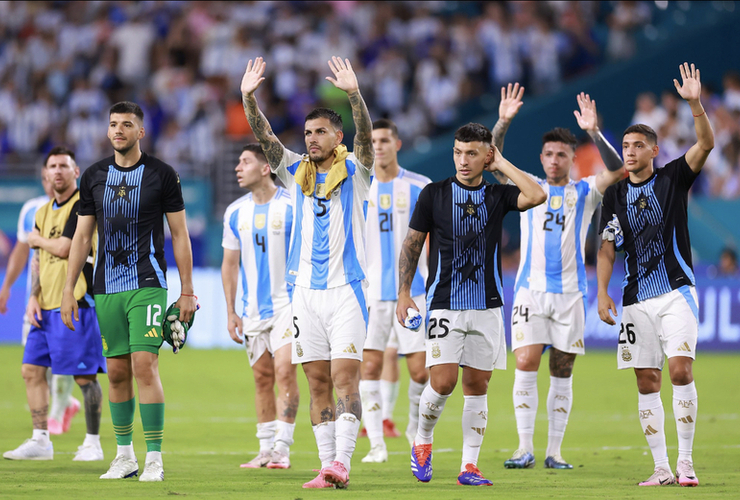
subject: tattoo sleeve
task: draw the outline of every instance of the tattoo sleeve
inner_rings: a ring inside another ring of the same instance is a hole
[[[623,165],[622,159],[621,159],[616,151],[613,147],[605,138],[600,131],[595,133],[591,133],[590,135],[597,147],[601,157],[608,170],[613,172],[619,170]]]
[[[246,96],[242,95],[242,100],[245,115],[254,134],[261,146],[268,162],[273,170],[277,168],[282,160],[285,149],[284,145],[280,141],[274,133],[269,123],[264,115],[260,110],[254,95]]]
[[[39,296],[41,291],[40,278],[40,262],[39,251],[35,250],[32,260],[31,267],[31,295],[37,297]]]
[[[337,400],[336,411],[336,415],[339,416],[345,413],[352,413],[359,421],[362,417],[362,410],[361,401],[359,393],[352,393],[354,394],[346,395],[344,398],[340,397]]]
[[[372,143],[372,124],[367,107],[359,91],[348,94],[349,99],[356,131],[354,139],[354,152],[359,161],[368,168],[372,166],[374,162],[374,149]]]
[[[504,144],[504,138],[509,127],[511,122],[506,122],[500,119],[496,123],[493,129],[492,133],[493,137],[492,142],[500,152],[503,152]]]
[[[48,416],[48,405],[35,409],[31,409],[32,420],[33,424],[33,429],[47,430],[48,422],[47,418]]]
[[[399,259],[399,293],[403,291],[406,292],[410,291],[411,285],[417,268],[418,260],[426,238],[427,233],[414,230],[409,228],[407,235],[403,243]]]
[[[569,378],[572,374],[576,354],[566,353],[553,348],[550,352],[549,366],[551,375],[560,378]]]

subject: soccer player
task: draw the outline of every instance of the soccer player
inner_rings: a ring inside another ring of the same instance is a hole
[[[550,380],[547,402],[549,428],[545,467],[556,469],[573,469],[561,456],[561,446],[573,402],[572,373],[576,356],[584,353],[585,301],[587,282],[584,258],[585,242],[590,222],[606,188],[624,177],[623,161],[599,130],[595,102],[585,93],[576,96],[580,111],[574,111],[578,124],[594,141],[608,169],[575,182],[569,177],[575,157],[576,138],[568,129],[556,128],[543,134],[540,159],[545,175],[544,179],[533,177],[548,195],[547,202],[521,215],[521,258],[515,286],[515,296],[511,319],[512,347],[516,360],[513,400],[520,446],[504,464],[506,468],[530,468],[535,466],[533,439],[538,403],[537,373],[544,350],[550,348],[549,360]],[[502,92],[498,121],[493,132],[495,145],[502,150],[506,130],[522,105],[523,88],[510,84]],[[495,176],[502,184],[508,180],[498,171]]]
[[[328,64],[334,76],[326,79],[349,96],[355,126],[354,153],[349,153],[343,144],[342,119],[335,111],[319,107],[305,116],[304,137],[308,154],[300,155],[286,149],[276,136],[258,106],[254,93],[264,79],[265,63],[261,57],[249,62],[241,83],[244,111],[252,130],[259,141],[272,170],[291,192],[293,204],[293,228],[286,275],[287,282],[295,286],[292,304],[294,327],[292,363],[301,363],[308,380],[311,399],[310,414],[322,467],[317,477],[303,485],[307,488],[346,487],[362,414],[359,390],[360,367],[367,326],[367,309],[365,295],[365,228],[364,205],[368,198],[374,161],[371,132],[372,124],[350,61],[334,57]],[[334,405],[332,387],[338,399]]]
[[[72,151],[62,147],[54,147],[46,157],[43,174],[51,185],[54,198],[36,210],[34,230],[28,235],[27,244],[34,249],[32,268],[32,289],[25,314],[32,324],[24,350],[22,371],[33,421],[33,436],[16,449],[3,454],[4,458],[16,460],[52,460],[54,453],[48,430],[48,414],[49,390],[46,376],[48,368],[58,375],[72,375],[83,392],[86,416],[87,434],[83,443],[78,449],[73,460],[80,461],[103,460],[104,456],[99,437],[102,391],[96,375],[105,371],[100,334],[95,313],[95,305],[90,295],[91,266],[87,266],[88,275],[79,277],[72,285],[72,300],[79,304],[80,312],[75,322],[79,331],[73,332],[63,325],[59,310],[71,243],[78,222],[79,192],[76,185],[79,172]]]
[[[700,73],[694,64],[683,63],[680,67],[682,83],[672,80],[680,96],[688,102],[693,113],[697,140],[685,154],[661,168],[654,167],[654,159],[659,153],[656,132],[644,124],[631,125],[623,134],[622,147],[628,178],[607,189],[604,197],[600,227],[602,242],[597,259],[598,309],[601,321],[614,326],[617,313],[615,303],[608,294],[608,286],[613,269],[616,249],[621,246],[625,253],[625,277],[623,283],[623,306],[618,345],[618,365],[620,369],[633,368],[637,379],[639,418],[655,464],[654,473],[640,486],[662,486],[677,482],[682,486],[698,486],[698,481],[693,466],[692,451],[697,415],[697,394],[692,369],[698,334],[698,303],[695,286],[687,221],[688,192],[714,146],[714,134],[700,99],[701,92]],[[664,428],[665,415],[660,393],[663,367],[666,355],[673,389],[673,409],[678,435],[678,456],[675,477],[669,465]]]
[[[49,201],[53,196],[53,190],[43,174],[41,180],[45,194],[31,199],[24,203],[21,209],[18,222],[17,239],[9,258],[5,276],[0,291],[0,313],[5,314],[12,287],[25,266],[27,268],[26,305],[31,293],[31,274],[32,257],[28,240],[35,226],[35,215],[38,209]],[[72,418],[77,414],[81,406],[79,401],[71,395],[75,383],[73,376],[52,374],[48,370],[47,377],[51,374],[51,392],[49,413],[47,423],[49,434],[61,434],[68,431],[71,425]],[[31,328],[31,324],[24,311],[22,333],[22,343],[24,347]]]
[[[419,423],[411,452],[411,470],[419,481],[428,482],[432,477],[432,445],[434,428],[458,379],[458,366],[462,366],[462,380],[464,403],[462,419],[463,437],[462,461],[458,485],[492,485],[478,470],[477,462],[486,427],[488,383],[494,368],[506,369],[506,350],[502,309],[503,301],[500,246],[503,216],[511,210],[523,211],[543,203],[547,195],[537,183],[505,159],[492,143],[492,133],[482,124],[470,123],[456,130],[453,154],[457,175],[428,185],[421,191],[399,259],[399,290],[396,314],[399,322],[404,323],[408,308],[420,310],[411,296],[412,286],[422,248],[428,234],[430,239],[430,271],[426,291],[427,328],[426,332],[426,363],[430,370],[430,383],[423,391],[420,402]],[[516,185],[492,185],[483,179],[483,172],[499,170]]]
[[[395,331],[399,353],[405,355],[410,375],[409,390],[409,421],[406,433],[412,442],[418,423],[418,406],[420,397],[429,377],[425,365],[424,324],[416,331],[410,331],[395,322],[395,312],[398,295],[397,279],[398,273],[398,256],[408,229],[408,223],[422,189],[432,181],[428,178],[401,168],[398,163],[397,154],[401,146],[396,125],[390,120],[382,119],[373,122],[372,138],[376,161],[375,176],[371,185],[367,216],[367,244],[369,316],[368,329],[363,355],[360,387],[365,425],[372,449],[362,462],[378,463],[387,461],[388,456],[384,438],[384,426],[382,410],[381,375],[384,364],[384,352],[388,344],[391,331]],[[427,259],[424,251],[420,256],[416,273],[412,282],[411,294],[417,303],[423,303],[424,283],[427,276]],[[420,311],[422,318],[425,314],[423,306]]]
[[[249,144],[244,147],[235,170],[239,186],[251,191],[228,206],[225,212],[222,244],[224,251],[221,272],[228,313],[228,330],[232,339],[239,344],[245,344],[256,387],[255,402],[257,413],[257,436],[260,448],[259,455],[240,467],[255,468],[286,469],[290,467],[290,447],[293,443],[296,415],[299,402],[299,391],[296,376],[296,367],[291,361],[292,320],[290,295],[285,278],[285,273],[293,216],[290,194],[286,189],[276,186],[268,164],[259,144]],[[238,312],[235,306],[240,259],[243,291]],[[277,384],[277,400],[274,391]]]
[[[133,423],[135,411],[134,378],[139,392],[141,418],[147,449],[144,469],[139,481],[164,481],[164,471],[161,453],[164,424],[164,394],[158,370],[158,353],[163,341],[162,324],[167,307],[166,261],[164,255],[164,219],[166,215],[172,238],[173,251],[181,281],[181,294],[176,304],[180,311],[180,321],[188,322],[197,308],[192,281],[192,254],[179,178],[173,167],[141,151],[140,140],[144,137],[143,112],[137,104],[125,101],[114,104],[109,111],[108,136],[115,154],[94,164],[83,173],[80,188],[80,205],[78,226],[73,239],[62,307],[62,319],[71,329],[78,314],[76,303],[72,299],[72,285],[77,278],[90,248],[97,223],[99,245],[96,260],[94,283],[96,306],[103,343],[103,353],[107,360],[111,416],[118,446],[116,456],[101,479],[117,479],[138,475],[139,468],[133,446]]]

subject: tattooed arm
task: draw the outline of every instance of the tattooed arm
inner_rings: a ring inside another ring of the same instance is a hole
[[[427,236],[427,232],[422,232],[409,228],[400,253],[399,260],[399,286],[397,308],[396,313],[398,321],[403,325],[407,315],[407,309],[412,308],[418,310],[418,308],[410,296],[412,282],[417,269],[418,260]]]
[[[41,320],[42,315],[40,306],[38,300],[39,295],[41,294],[40,275],[40,261],[39,252],[38,250],[34,252],[31,265],[31,292],[27,306],[26,315],[29,321],[33,326],[40,327],[39,321]]]
[[[285,150],[284,146],[273,132],[269,123],[259,107],[254,93],[264,80],[265,61],[259,56],[254,62],[249,61],[241,83],[242,101],[245,115],[254,134],[260,144],[271,168],[274,172],[280,164]]]
[[[328,63],[335,77],[327,77],[328,81],[347,93],[351,105],[352,113],[356,131],[354,139],[354,154],[363,165],[369,169],[374,165],[374,149],[372,145],[372,124],[367,107],[360,93],[357,78],[349,60],[333,57]]]
[[[509,83],[507,87],[501,87],[501,101],[499,107],[499,118],[492,131],[493,138],[492,143],[499,151],[503,151],[504,139],[509,126],[523,104],[522,99],[524,91],[524,87],[520,87],[518,82],[513,84]],[[492,172],[495,178],[502,184],[507,184],[508,177],[501,172],[497,170]]]

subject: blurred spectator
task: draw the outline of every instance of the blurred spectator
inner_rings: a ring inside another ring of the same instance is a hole
[[[651,19],[651,15],[650,8],[647,2],[639,1],[618,1],[608,20],[609,32],[606,51],[609,58],[616,60],[621,60],[628,59],[634,56],[636,51],[635,32],[640,28],[648,24]]]
[[[657,132],[663,124],[667,118],[667,114],[665,110],[658,105],[656,95],[651,92],[641,92],[636,99],[636,111],[631,120],[631,124],[644,124],[649,126]]]
[[[728,277],[732,277],[737,276],[739,272],[737,255],[734,249],[727,247],[721,251],[718,266],[718,272],[719,276]]]

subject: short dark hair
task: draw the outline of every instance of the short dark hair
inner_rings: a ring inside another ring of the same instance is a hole
[[[45,168],[48,162],[49,158],[53,155],[68,155],[75,162],[75,155],[73,151],[63,146],[58,146],[51,149],[47,155],[44,161],[43,166]]]
[[[138,104],[128,101],[122,101],[115,104],[110,108],[109,112],[109,116],[113,114],[133,114],[143,122],[144,118],[144,112]]]
[[[543,147],[547,142],[559,142],[570,146],[575,151],[578,141],[574,134],[568,129],[560,127],[557,127],[545,133],[542,138]]]
[[[486,127],[479,123],[468,123],[468,124],[461,126],[455,133],[454,139],[463,143],[480,142],[491,144],[492,140],[492,132]]]
[[[634,133],[638,133],[644,135],[649,143],[653,144],[657,144],[657,135],[655,131],[649,126],[644,124],[636,124],[627,128],[622,135],[622,140],[628,134]]]
[[[325,118],[329,120],[332,125],[336,130],[341,131],[343,127],[343,122],[341,116],[337,113],[331,109],[327,108],[320,107],[313,110],[306,116],[304,123],[310,120],[313,120],[321,118]]]
[[[257,160],[264,163],[269,163],[260,144],[258,143],[251,143],[243,146],[242,152],[248,151],[253,153]],[[276,179],[276,175],[271,172],[271,177],[274,181]]]
[[[392,134],[395,138],[399,138],[398,130],[397,126],[392,120],[383,118],[377,120],[372,123],[373,130],[386,129],[390,130]]]

